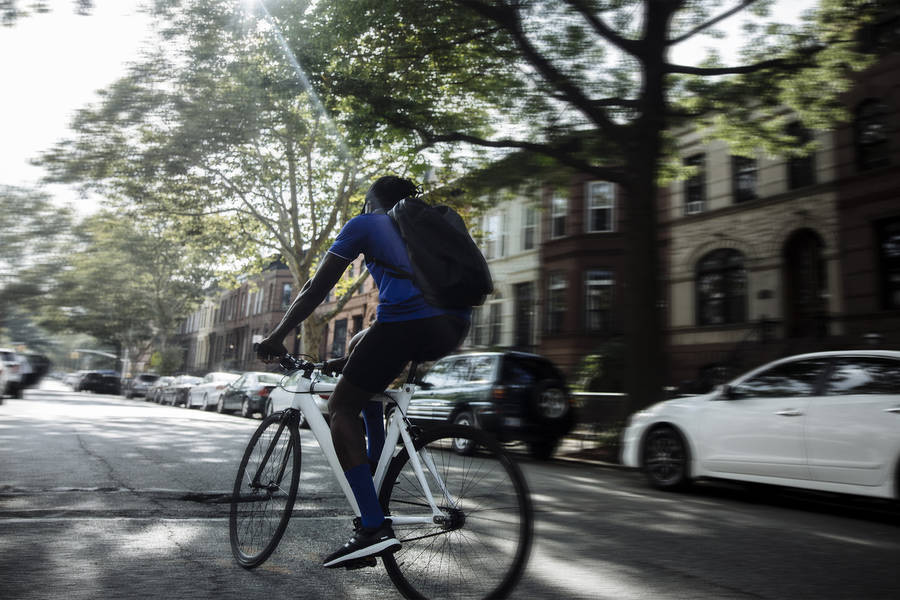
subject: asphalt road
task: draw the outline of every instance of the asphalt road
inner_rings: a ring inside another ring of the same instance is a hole
[[[351,572],[321,569],[321,558],[346,540],[350,530],[346,504],[310,434],[303,435],[303,471],[297,511],[278,550],[261,568],[246,572],[232,561],[228,539],[227,505],[220,501],[229,489],[242,449],[258,421],[107,396],[76,394],[53,382],[45,389],[29,391],[23,400],[5,400],[0,407],[0,599],[262,598],[388,599],[400,597],[381,567]],[[536,540],[527,572],[511,597],[526,599],[892,599],[900,598],[900,515],[890,503],[769,488],[705,482],[684,495],[649,490],[637,472],[567,461],[536,462],[520,456],[536,508]]]

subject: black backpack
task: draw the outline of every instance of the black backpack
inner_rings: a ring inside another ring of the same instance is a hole
[[[480,306],[493,290],[492,280],[486,260],[470,235],[463,220],[457,212],[445,205],[433,206],[415,198],[407,198],[397,203],[388,213],[396,224],[406,245],[413,272],[409,274],[389,265],[394,275],[410,278],[423,293],[425,300],[433,306],[458,309]]]

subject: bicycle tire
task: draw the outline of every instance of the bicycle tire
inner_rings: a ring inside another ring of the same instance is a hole
[[[264,419],[252,436],[243,455],[235,480],[230,504],[229,525],[232,552],[237,562],[243,567],[249,569],[259,566],[272,554],[284,533],[291,515],[298,490],[301,456],[299,433],[296,418],[290,414],[276,412]],[[270,445],[273,449],[261,472],[266,479],[265,488],[253,486],[253,478],[265,459]],[[287,475],[291,478],[285,487],[284,479]]]
[[[390,578],[404,597],[417,600],[460,598],[494,600],[505,598],[517,584],[528,560],[533,536],[533,509],[525,480],[520,469],[498,442],[486,432],[469,427],[448,425],[425,431],[413,442],[417,452],[427,448],[447,488],[457,501],[457,508],[453,509],[437,485],[430,485],[437,504],[451,520],[445,524],[406,525],[394,524],[394,531],[403,548],[392,554],[385,554],[382,559]],[[410,465],[407,450],[403,449],[391,462],[379,496],[385,514],[408,512],[411,505],[428,511],[428,504]],[[465,456],[452,451],[454,440],[467,439],[479,448],[473,455]]]

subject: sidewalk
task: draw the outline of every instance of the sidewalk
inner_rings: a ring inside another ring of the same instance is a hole
[[[618,445],[610,446],[602,443],[603,439],[591,427],[584,425],[579,425],[559,442],[560,444],[553,457],[554,459],[617,468],[627,468],[619,463],[619,455],[620,449]]]

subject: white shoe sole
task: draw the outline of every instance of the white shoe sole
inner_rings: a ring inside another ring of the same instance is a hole
[[[345,555],[323,564],[323,567],[330,568],[340,566],[344,563],[350,561],[371,556],[377,555],[390,549],[396,550],[400,548],[401,544],[393,537],[388,539]]]

